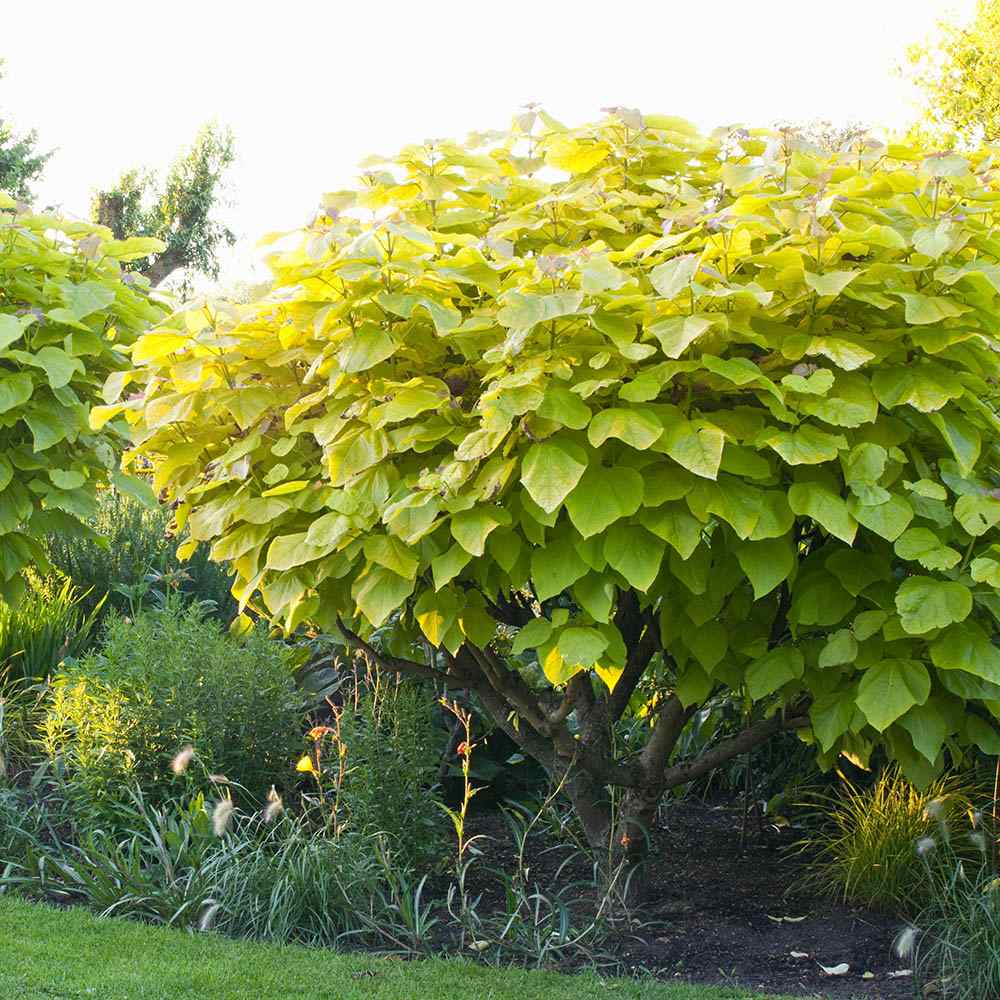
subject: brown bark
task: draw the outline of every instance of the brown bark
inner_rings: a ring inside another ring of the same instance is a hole
[[[123,219],[124,203],[122,195],[116,192],[100,192],[97,197],[97,222],[111,230],[115,239],[122,240],[126,238]],[[156,287],[175,271],[187,265],[188,261],[183,253],[176,250],[169,249],[154,258],[150,264],[140,269],[141,273],[148,279],[152,287]]]
[[[147,277],[152,287],[156,287],[175,271],[183,267],[188,263],[183,254],[168,250],[155,257],[152,263],[141,272]]]
[[[122,219],[122,214],[124,210],[124,200],[121,194],[116,193],[100,192],[97,197],[97,223],[110,229],[115,239],[124,239],[124,231]]]

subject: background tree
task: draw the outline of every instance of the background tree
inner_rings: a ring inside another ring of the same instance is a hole
[[[127,381],[127,350],[143,329],[163,318],[165,309],[150,297],[145,279],[123,275],[121,264],[159,249],[160,244],[147,238],[116,242],[101,227],[23,211],[11,196],[0,192],[0,599],[15,604],[24,589],[22,570],[30,565],[44,571],[48,564],[41,541],[46,535],[94,534],[86,524],[96,511],[96,489],[110,480],[126,493],[154,502],[147,486],[120,474],[121,428],[113,423],[96,432],[88,424],[89,407],[101,401],[101,385]]]
[[[595,849],[638,855],[663,794],[790,728],[814,745],[824,767],[844,754],[863,764],[879,746],[916,781],[926,781],[967,744],[1000,751],[1000,653],[992,642],[1000,613],[995,328],[1000,279],[996,183],[985,153],[946,156],[896,144],[825,153],[788,132],[735,130],[704,137],[682,120],[616,108],[601,124],[570,130],[540,112],[519,116],[511,133],[409,147],[365,175],[360,191],[333,193],[297,248],[272,255],[273,290],[257,304],[201,304],[142,337],[131,354],[145,392],[94,411],[93,427],[124,415],[134,426],[136,450],[173,503],[187,552],[201,539],[237,571],[237,598],[294,629],[303,620],[343,634],[386,668],[470,691],[515,742],[565,787]],[[744,706],[746,728],[684,760],[674,754],[685,721],[720,691]]]
[[[33,131],[18,134],[10,121],[0,117],[0,190],[7,193],[20,200],[27,201],[31,199],[31,184],[39,178],[48,160],[52,156],[51,152],[41,153],[37,147],[37,133]],[[0,82],[3,78],[3,61],[0,59]]]
[[[968,25],[940,22],[938,38],[910,48],[908,54],[908,75],[922,90],[926,98],[924,126],[934,135],[953,135],[967,142],[996,142],[1000,137],[1000,0],[979,0],[974,20]]]
[[[183,151],[170,167],[162,184],[154,171],[133,169],[122,174],[114,187],[96,193],[93,205],[94,220],[111,230],[117,240],[135,236],[153,237],[162,241],[166,249],[154,256],[132,263],[129,267],[145,275],[155,287],[179,269],[216,278],[219,272],[218,255],[221,249],[236,242],[234,234],[215,217],[226,173],[234,158],[234,141],[231,131],[210,124],[201,129],[191,147]]]

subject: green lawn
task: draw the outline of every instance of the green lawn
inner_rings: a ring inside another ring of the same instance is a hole
[[[751,995],[736,989],[637,983],[621,980],[508,970],[500,971],[455,961],[435,960],[411,962],[228,940],[214,935],[193,936],[185,932],[147,926],[123,920],[100,920],[81,910],[67,911],[0,898],[0,996],[28,1000],[63,998],[102,1000],[194,1000],[264,1000],[287,997],[301,1000],[513,1000],[744,1000]]]

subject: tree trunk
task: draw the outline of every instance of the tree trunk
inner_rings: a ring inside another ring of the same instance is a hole
[[[565,779],[565,791],[582,826],[588,845],[599,862],[613,853],[612,836],[613,819],[610,798],[607,788],[577,767],[571,765],[571,771],[563,776],[556,774],[550,775],[555,782]]]
[[[614,861],[614,875],[618,883],[617,888],[621,899],[628,905],[635,905],[644,899],[642,869],[649,858],[654,841],[656,820],[664,789],[650,787],[630,790],[623,795],[614,839],[616,850]]]
[[[618,846],[621,860],[632,866],[640,864],[648,855],[653,843],[655,824],[662,792],[655,789],[638,789],[629,791],[623,796],[615,839]]]
[[[186,264],[181,255],[168,250],[159,255],[146,267],[140,271],[147,277],[152,287],[156,287],[175,271]]]
[[[642,867],[649,857],[662,790],[652,788],[631,790],[622,795],[617,809],[613,808],[608,789],[578,769],[566,782],[566,793],[582,825],[590,848],[596,861],[603,889],[612,893],[619,901],[631,906],[641,902],[643,897]]]

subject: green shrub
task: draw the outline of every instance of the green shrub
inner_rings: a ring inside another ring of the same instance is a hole
[[[817,853],[811,880],[824,893],[874,907],[911,913],[928,899],[929,885],[926,873],[927,858],[922,864],[918,849],[932,831],[952,828],[972,812],[978,789],[960,775],[950,775],[934,781],[924,792],[916,788],[893,767],[883,771],[869,788],[860,788],[846,781],[840,794],[818,798],[823,820],[821,827],[803,842],[804,847]]]
[[[115,616],[109,621],[102,648],[63,670],[53,681],[51,698],[42,727],[43,748],[68,776],[68,794],[82,806],[100,811],[121,797],[121,786],[139,784],[154,802],[194,786],[209,773],[221,773],[262,801],[272,784],[280,786],[292,775],[293,761],[301,743],[304,714],[283,646],[257,630],[239,640],[221,631],[199,606],[141,613],[134,622]],[[171,761],[187,745],[194,749],[193,765],[180,775],[171,772]]]
[[[233,937],[329,947],[360,947],[410,956],[435,952],[461,954],[504,966],[514,963],[539,967],[614,961],[604,947],[614,929],[607,912],[608,897],[597,900],[592,917],[580,912],[580,884],[566,881],[554,894],[542,893],[524,865],[524,844],[538,818],[521,817],[510,823],[519,857],[515,873],[498,875],[471,854],[465,868],[475,864],[477,882],[492,881],[495,892],[464,898],[459,909],[454,882],[443,898],[426,876],[419,878],[382,835],[345,827],[335,834],[316,829],[307,816],[286,813],[273,817],[234,810],[225,829],[213,830],[218,805],[213,809],[201,796],[156,808],[137,791],[119,805],[118,828],[113,830],[76,821],[44,824],[44,809],[22,822],[17,803],[5,814],[5,800],[0,796],[0,891],[85,907],[105,916],[115,915],[198,930],[213,929]],[[486,894],[494,901],[480,906]]]
[[[376,673],[358,688],[358,695],[342,714],[340,737],[347,749],[347,770],[340,796],[341,805],[352,827],[366,832],[386,834],[397,853],[409,861],[428,860],[438,853],[445,817],[437,806],[432,787],[436,785],[444,734],[434,722],[430,699],[420,685]]]
[[[66,580],[31,580],[23,596],[15,605],[0,601],[0,682],[22,679],[42,679],[54,671],[64,657],[80,655],[93,641],[96,607],[87,612],[84,603],[86,595]]]
[[[50,561],[78,585],[89,590],[91,605],[106,598],[108,607],[130,615],[156,585],[155,577],[174,576],[182,593],[194,600],[213,602],[220,617],[228,621],[235,612],[236,604],[230,592],[231,574],[219,564],[209,561],[207,545],[198,545],[187,561],[181,562],[175,554],[176,544],[168,531],[172,513],[167,507],[152,509],[113,488],[99,493],[97,514],[88,523],[97,536],[55,534],[47,539],[47,550]]]
[[[336,947],[345,936],[362,936],[373,925],[382,924],[375,916],[392,890],[385,883],[390,876],[405,877],[402,865],[391,871],[379,863],[379,842],[371,836],[349,831],[334,839],[320,836],[296,818],[286,817],[271,833],[262,828],[239,837],[210,857],[204,867],[213,884],[213,897],[219,905],[215,925],[221,931],[235,937],[287,942],[292,941],[313,946]]]

